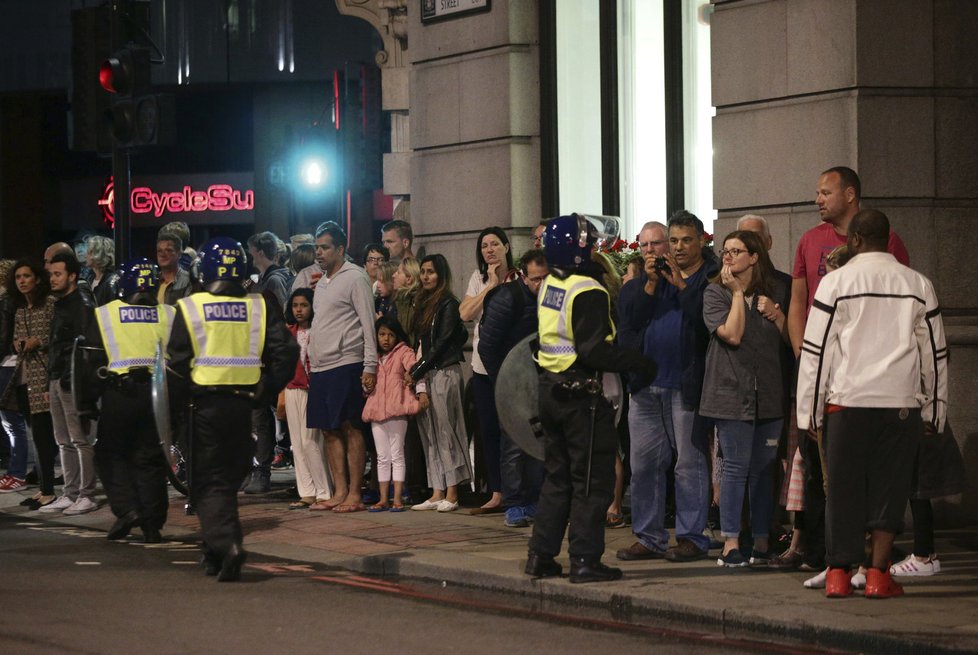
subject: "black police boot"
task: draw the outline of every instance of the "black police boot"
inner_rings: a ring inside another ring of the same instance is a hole
[[[204,568],[205,575],[210,576],[217,576],[221,568],[222,561],[220,556],[215,552],[205,545],[202,549],[202,555],[200,561],[201,566]]]
[[[581,583],[615,581],[622,578],[622,573],[621,569],[607,566],[601,563],[599,559],[591,559],[572,557],[570,558],[571,565],[569,578],[571,583]]]
[[[262,494],[270,492],[271,488],[270,479],[270,471],[258,468],[254,468],[252,473],[251,480],[244,489],[244,494]]]
[[[153,525],[142,524],[141,528],[144,538],[144,543],[158,543],[162,542],[161,530]]]
[[[108,540],[119,540],[128,536],[133,527],[137,526],[140,522],[140,518],[138,514],[135,510],[131,510],[118,518],[108,532],[107,537]]]
[[[246,557],[246,553],[239,544],[233,544],[223,558],[217,580],[220,582],[230,582],[239,581],[241,576],[241,569]]]
[[[529,550],[527,562],[525,568],[525,573],[536,578],[553,577],[561,576],[562,571],[562,566],[554,560],[552,556],[543,555]]]

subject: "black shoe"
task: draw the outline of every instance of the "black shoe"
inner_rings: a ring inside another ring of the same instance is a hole
[[[241,576],[241,569],[246,557],[246,553],[239,544],[233,544],[223,559],[218,576],[218,582],[230,582],[239,581]]]
[[[271,488],[270,479],[270,472],[258,469],[254,469],[249,483],[244,487],[244,494],[262,494],[270,492]]]
[[[200,560],[200,564],[204,569],[205,575],[210,576],[217,576],[221,568],[221,560],[220,556],[210,550],[205,548]]]
[[[118,518],[108,532],[107,537],[108,540],[121,540],[128,536],[132,528],[139,524],[140,518],[138,514],[135,510],[131,510]]]
[[[571,563],[570,574],[569,578],[571,583],[581,583],[615,581],[622,578],[622,573],[621,569],[607,566],[601,563],[600,560],[587,560],[583,558],[577,558],[571,557]]]
[[[142,525],[141,528],[144,538],[144,543],[162,543],[162,537],[160,529],[154,526]]]
[[[553,557],[540,554],[531,551],[528,555],[527,562],[525,568],[525,573],[536,578],[555,577],[562,575],[562,566],[555,561]]]

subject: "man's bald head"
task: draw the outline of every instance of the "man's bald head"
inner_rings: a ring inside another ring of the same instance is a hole
[[[888,248],[890,225],[888,218],[884,213],[874,209],[866,209],[858,212],[853,218],[848,227],[848,244],[850,252],[854,253],[873,252],[886,252]]]
[[[64,242],[58,242],[50,245],[44,252],[44,264],[46,271],[49,266],[51,260],[55,255],[62,254],[68,254],[75,256],[74,250],[72,249],[70,245]]]

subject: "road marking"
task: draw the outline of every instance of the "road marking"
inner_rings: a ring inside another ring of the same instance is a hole
[[[179,565],[196,565],[200,563],[196,561],[189,561],[175,560],[170,562],[172,563],[170,564]]]
[[[81,566],[98,566],[102,564],[101,562],[97,561],[76,561],[75,564]]]

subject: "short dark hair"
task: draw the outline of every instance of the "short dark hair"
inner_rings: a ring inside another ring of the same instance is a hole
[[[157,240],[157,244],[161,241],[166,241],[172,243],[177,254],[181,253],[183,248],[183,243],[179,235],[173,232],[162,231],[158,233]]]
[[[397,337],[399,341],[406,344],[410,344],[409,339],[403,327],[397,319],[392,316],[384,315],[377,319],[375,323],[375,335],[383,327],[388,329]]]
[[[382,245],[377,243],[368,243],[363,249],[363,256],[364,264],[366,264],[366,260],[371,252],[376,252],[382,255],[385,262],[390,260],[390,254],[388,249]]]
[[[849,225],[848,232],[850,236],[859,235],[867,245],[875,251],[886,252],[888,248],[890,229],[890,224],[888,218],[883,212],[873,209],[865,209],[856,213]]]
[[[673,213],[668,220],[668,229],[674,226],[681,227],[691,227],[695,229],[698,235],[702,236],[706,232],[702,222],[698,217],[684,209]]]
[[[385,223],[382,227],[382,233],[393,230],[397,231],[398,238],[403,239],[407,239],[410,245],[413,241],[413,231],[411,226],[407,221],[396,219]]]
[[[78,277],[81,271],[80,263],[74,254],[69,254],[66,252],[59,252],[50,259],[49,264],[64,263],[65,265],[66,272],[70,274],[74,274]]]
[[[315,247],[311,244],[298,244],[292,251],[290,258],[290,262],[293,272],[297,273],[302,269],[315,263]]]
[[[851,168],[843,166],[836,166],[823,171],[822,175],[834,173],[839,175],[843,190],[851,186],[854,190],[856,199],[859,200],[861,197],[861,182],[857,173]]]
[[[315,237],[317,240],[324,234],[330,236],[334,247],[338,247],[342,246],[345,253],[347,246],[347,236],[345,231],[336,223],[332,221],[327,221],[322,223],[316,228]]]
[[[546,255],[542,249],[531,249],[525,252],[524,252],[519,261],[519,269],[523,274],[527,274],[527,269],[529,264],[532,263],[539,265],[547,265]]]
[[[280,241],[276,235],[269,231],[265,231],[252,235],[247,241],[247,245],[264,254],[269,260],[276,261],[278,256],[279,243]]]

